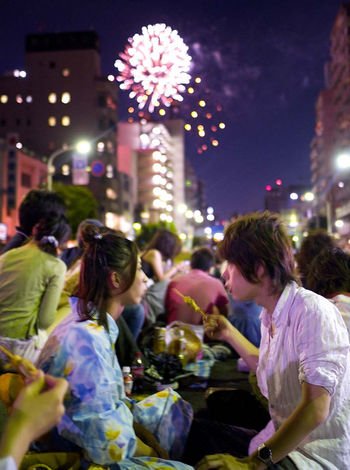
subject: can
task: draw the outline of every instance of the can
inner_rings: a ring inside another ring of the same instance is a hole
[[[153,343],[153,351],[155,354],[159,354],[165,352],[166,350],[166,328],[164,327],[156,327],[154,332]]]
[[[172,338],[169,344],[168,353],[177,356],[181,359],[182,359],[186,348],[186,341],[184,335],[184,331],[177,327],[173,327],[172,330]]]

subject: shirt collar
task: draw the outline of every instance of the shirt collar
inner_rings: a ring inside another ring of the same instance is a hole
[[[107,314],[107,319],[109,331],[109,335],[112,342],[114,343],[116,340],[118,336],[119,332],[119,330],[116,322],[108,312]]]
[[[266,328],[270,328],[272,322],[277,328],[282,325],[287,323],[289,320],[289,311],[292,304],[294,300],[298,287],[296,282],[292,281],[286,285],[276,305],[272,315],[268,314],[265,308],[263,310],[261,314],[261,320],[263,324]]]

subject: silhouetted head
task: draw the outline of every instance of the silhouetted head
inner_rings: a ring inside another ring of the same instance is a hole
[[[335,239],[324,230],[315,230],[306,237],[304,238],[299,251],[296,256],[297,263],[300,276],[303,286],[308,288],[307,280],[311,264],[314,259],[323,249],[328,248],[330,249],[336,246]]]
[[[19,209],[19,221],[21,230],[29,237],[31,237],[34,226],[40,221],[49,217],[64,215],[66,209],[62,198],[55,192],[44,190],[36,189],[29,191],[21,203]]]
[[[339,248],[335,247],[331,248],[325,248],[313,259],[308,273],[307,282],[308,289],[309,289],[327,298],[331,298],[337,294],[344,293],[350,293],[350,255]]]
[[[206,247],[196,249],[191,256],[190,265],[192,269],[198,269],[207,272],[214,266],[215,262],[215,257],[214,253],[210,249]]]
[[[161,253],[163,260],[172,260],[181,250],[181,242],[178,236],[172,232],[168,230],[164,229],[159,229],[155,234],[147,246],[146,252],[151,249],[156,249]]]

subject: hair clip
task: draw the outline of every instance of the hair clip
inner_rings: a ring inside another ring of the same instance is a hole
[[[48,235],[50,236],[46,236],[42,237],[40,241],[43,243],[48,243],[53,245],[57,248],[59,245],[59,244],[57,240],[53,235]]]
[[[99,233],[98,233],[94,235],[94,238],[97,239],[102,239],[102,235]]]

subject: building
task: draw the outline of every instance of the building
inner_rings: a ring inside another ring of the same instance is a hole
[[[119,172],[128,176],[130,181],[132,198],[131,204],[134,208],[135,220],[145,223],[162,221],[175,223],[179,231],[183,230],[184,222],[183,214],[179,213],[177,208],[185,203],[184,174],[184,147],[183,124],[180,120],[156,122],[145,121],[130,123],[119,123],[118,130],[119,139],[118,144],[118,168]]]
[[[47,165],[41,161],[38,157],[32,154],[30,155],[23,151],[18,143],[18,135],[12,134],[5,139],[0,139],[0,167],[2,170],[0,176],[0,219],[6,231],[6,236],[13,236],[15,233],[15,227],[20,224],[17,219],[18,209],[22,200],[30,189],[44,187],[46,181],[47,171]],[[4,236],[3,240],[7,239]]]
[[[288,232],[292,239],[296,248],[300,246],[302,239],[307,233],[312,223],[313,215],[314,195],[308,186],[302,185],[292,185],[284,186],[281,180],[277,180],[276,186],[267,185],[265,193],[265,210],[279,213],[287,228]]]
[[[0,137],[6,138],[6,134],[15,132],[23,146],[41,156],[45,162],[54,151],[59,153],[53,164],[55,168],[54,179],[69,184],[87,185],[92,191],[98,201],[101,220],[108,221],[110,226],[118,228],[118,216],[123,212],[123,204],[119,197],[120,182],[116,169],[117,86],[102,75],[101,68],[98,36],[94,31],[28,35],[26,39],[25,60],[25,71],[20,71],[0,77]],[[77,141],[85,139],[94,144],[87,161],[77,156],[72,149]]]
[[[343,153],[348,161],[350,157],[350,52],[349,44],[350,40],[350,4],[344,4],[340,8],[335,20],[330,37],[330,59],[325,67],[325,89],[321,91],[316,103],[316,118],[315,133],[311,145],[311,167],[313,191],[315,195],[315,213],[327,218],[328,230],[333,233],[337,227],[343,227],[343,234],[350,233],[350,173],[349,169],[337,167],[337,157]]]

